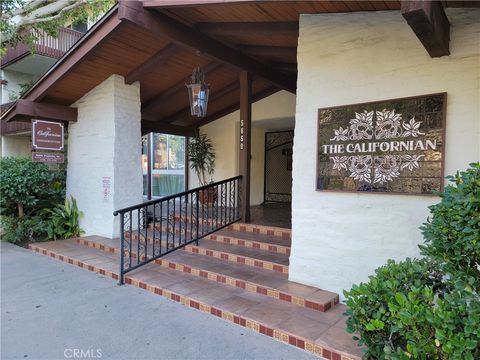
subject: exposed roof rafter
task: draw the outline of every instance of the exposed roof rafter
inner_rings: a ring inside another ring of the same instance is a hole
[[[197,50],[210,56],[224,63],[229,64],[243,70],[248,71],[263,78],[276,86],[291,92],[295,92],[296,88],[296,83],[295,78],[284,73],[278,72],[266,65],[216,40],[209,37],[186,25],[163,14],[145,9],[143,7],[142,3],[137,2],[119,1],[118,17],[122,20],[131,22],[150,32],[163,36],[167,36],[174,42],[182,46]]]
[[[206,34],[213,35],[246,35],[259,34],[268,36],[291,35],[297,37],[299,29],[299,22],[290,22],[280,21],[278,22],[232,22],[198,23],[195,27],[200,31]]]
[[[177,46],[173,44],[168,44],[163,48],[158,51],[143,63],[129,72],[125,78],[125,83],[130,84],[134,83],[135,81],[139,80],[167,60],[171,56],[178,52],[179,50]]]

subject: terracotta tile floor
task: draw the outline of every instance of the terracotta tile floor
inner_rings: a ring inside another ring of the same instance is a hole
[[[205,279],[151,263],[127,274],[127,278],[143,282],[148,286],[156,286],[160,288],[202,303],[209,305],[268,327],[324,347],[324,355],[334,351],[343,356],[358,359],[362,353],[345,330],[344,305],[338,305],[326,312],[317,311],[290,303]],[[178,251],[164,257],[172,260],[189,261],[207,269],[224,274],[233,274],[238,277],[271,285],[292,293],[311,299],[321,298],[325,294],[320,290],[312,287],[290,282],[284,274],[249,267],[208,257]],[[40,248],[48,250],[83,261],[86,265],[94,265],[102,269],[118,272],[118,255],[88,247],[73,240],[35,244]],[[91,237],[100,243],[118,246],[118,241]]]

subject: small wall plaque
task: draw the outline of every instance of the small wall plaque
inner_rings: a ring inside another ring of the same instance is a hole
[[[443,173],[446,101],[446,93],[428,95],[319,109],[318,113],[317,190],[394,193],[411,194],[432,194],[433,190],[441,191],[443,187]]]

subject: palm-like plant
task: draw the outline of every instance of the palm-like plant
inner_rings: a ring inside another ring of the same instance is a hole
[[[207,174],[212,175],[214,171],[215,165],[215,151],[210,139],[204,134],[201,134],[194,138],[191,138],[188,145],[188,157],[190,164],[191,169],[195,171],[198,177],[201,187],[208,184],[207,178]]]

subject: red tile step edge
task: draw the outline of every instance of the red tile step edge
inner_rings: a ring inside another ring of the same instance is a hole
[[[277,236],[287,238],[291,238],[291,229],[273,226],[261,225],[249,223],[236,222],[226,227],[228,230],[232,230],[244,232],[249,232],[267,235],[273,236]],[[184,217],[176,216],[175,220],[188,223],[190,222],[190,216]],[[205,221],[206,224],[210,224],[214,222],[207,218]],[[204,221],[201,218],[200,221]]]
[[[288,274],[289,268],[287,265],[280,264],[273,262],[268,261],[245,256],[235,254],[223,251],[215,250],[202,247],[194,245],[188,245],[183,248],[183,250],[191,253],[214,257],[221,260],[242,264],[253,267],[256,267],[281,273]],[[136,241],[139,237],[137,233],[132,233],[132,238]],[[147,241],[151,244],[153,241],[153,237],[147,235]],[[130,234],[126,234],[126,237],[129,238]],[[157,245],[160,240],[155,240]]]
[[[330,360],[361,360],[361,358],[347,353],[340,352],[326,346],[321,346],[301,337],[296,336],[285,331],[272,328],[252,319],[219,309],[184,295],[178,294],[170,290],[163,289],[157,286],[152,285],[147,282],[137,280],[132,276],[125,276],[126,283],[148,291],[192,308],[221,318],[225,320],[247,328],[254,331],[307,351]],[[28,247],[33,251],[84,269],[118,280],[118,274],[70,257],[62,255],[52,251],[43,249],[31,243]]]
[[[171,261],[165,258],[161,258],[154,261],[154,263],[163,267],[186,273],[220,283],[239,288],[252,292],[291,303],[295,305],[322,312],[325,312],[332,308],[339,303],[339,296],[337,295],[329,301],[322,303],[315,301],[308,300],[304,297],[298,296],[267,286],[243,280],[212,271],[206,270],[176,261]],[[119,254],[119,249],[93,241],[77,237],[76,241],[81,245],[111,253]],[[136,254],[131,254],[136,258]]]
[[[290,255],[291,250],[289,246],[280,245],[276,244],[239,238],[240,237],[229,236],[217,233],[207,235],[206,239],[228,244],[267,251],[281,254]],[[185,230],[181,229],[175,229],[175,233],[178,235],[182,233],[183,235]],[[125,237],[129,236],[129,232],[125,232]],[[165,225],[161,231],[166,231]],[[155,227],[158,229],[161,227],[157,226]],[[187,229],[188,235],[190,233]]]

